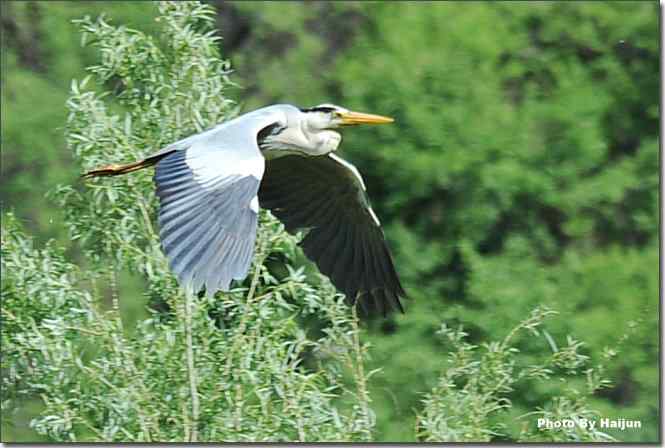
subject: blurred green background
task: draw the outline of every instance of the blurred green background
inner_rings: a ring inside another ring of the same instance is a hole
[[[568,333],[587,343],[586,352],[595,359],[606,346],[620,351],[608,373],[614,385],[594,398],[594,406],[606,417],[642,420],[642,430],[609,433],[624,441],[657,441],[659,433],[658,396],[658,315],[659,57],[658,4],[654,2],[306,2],[216,2],[221,53],[231,60],[238,89],[232,95],[245,110],[280,101],[306,107],[330,101],[352,109],[396,117],[396,125],[346,131],[341,153],[362,171],[375,209],[383,222],[410,299],[406,314],[369,322],[367,338],[373,346],[370,368],[383,368],[370,383],[379,441],[413,441],[414,411],[440,374],[444,353],[435,333],[442,322],[465,325],[475,342],[496,340],[538,304],[547,304],[560,312],[547,329],[562,346]],[[63,133],[70,80],[84,77],[84,67],[95,63],[95,51],[81,46],[72,19],[105,13],[114,23],[149,31],[155,28],[155,5],[149,2],[2,2],[2,181],[0,189],[3,210],[13,210],[40,242],[53,237],[68,245],[61,212],[43,195],[59,183],[75,183],[79,170],[64,145]],[[121,281],[127,320],[138,320],[145,307],[140,280],[126,275]],[[36,440],[27,423],[35,409],[25,408],[25,413],[3,421],[3,440]],[[531,411],[555,391],[525,388],[512,396],[515,415]]]

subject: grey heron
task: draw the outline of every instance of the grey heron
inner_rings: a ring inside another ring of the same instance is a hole
[[[292,234],[303,229],[306,233],[300,244],[304,252],[346,297],[350,305],[359,302],[384,314],[394,308],[401,310],[400,298],[405,296],[378,218],[370,205],[363,179],[356,168],[335,153],[342,137],[335,129],[350,125],[392,123],[393,119],[384,116],[354,112],[330,103],[303,109],[291,105],[279,104],[258,109],[171,144],[142,160],[125,165],[110,165],[87,172],[85,178],[126,174],[145,167],[155,166],[154,180],[160,205],[158,220],[162,248],[181,287],[196,294],[205,288],[206,294],[212,295],[219,290],[228,291],[232,280],[244,280],[250,267],[257,230],[259,206],[269,209]]]

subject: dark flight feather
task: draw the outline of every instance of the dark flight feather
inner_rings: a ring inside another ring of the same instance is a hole
[[[289,232],[294,233],[302,228],[308,231],[300,244],[306,256],[315,262],[319,268],[346,297],[348,302],[352,304],[359,298],[361,311],[365,314],[371,310],[385,315],[394,308],[403,312],[399,297],[406,297],[398,277],[382,231],[372,217],[369,207],[369,202],[360,182],[349,168],[329,156],[309,157],[290,155],[267,160],[264,175],[258,192],[260,205],[271,210],[276,217],[282,221]]]

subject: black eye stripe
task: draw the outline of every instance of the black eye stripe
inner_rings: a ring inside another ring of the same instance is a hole
[[[300,108],[301,112],[306,112],[304,113],[311,112],[317,112],[330,113],[336,111],[336,109],[332,107],[322,106],[324,107],[316,107],[301,109]]]

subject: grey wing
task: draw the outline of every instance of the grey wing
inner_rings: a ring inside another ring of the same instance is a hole
[[[258,206],[256,197],[260,179],[252,175],[235,174],[221,170],[216,174],[210,170],[202,176],[200,167],[188,161],[188,150],[175,151],[158,162],[154,177],[160,202],[159,223],[162,248],[168,259],[170,266],[183,288],[195,293],[205,287],[207,294],[212,295],[218,290],[228,290],[232,279],[242,279],[246,276],[251,262],[256,234]]]
[[[159,222],[162,247],[182,287],[196,293],[204,287],[210,297],[218,290],[228,290],[232,280],[245,278],[250,266],[256,237],[258,214],[258,201],[257,194],[265,165],[264,159],[258,147],[257,136],[262,129],[277,122],[285,122],[284,106],[272,106],[252,112],[223,123],[209,130],[173,143],[152,157],[163,156],[156,165],[155,178],[160,203]]]
[[[300,244],[306,255],[316,263],[322,273],[328,276],[336,287],[344,293],[351,304],[359,301],[364,310],[367,306],[385,314],[393,308],[402,309],[399,298],[406,296],[398,277],[379,222],[368,201],[362,179],[354,166],[334,155],[316,157],[286,156],[266,161],[266,168],[259,191],[259,200],[262,207],[268,208],[282,221],[289,232],[307,228],[306,235]]]

